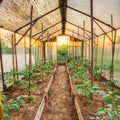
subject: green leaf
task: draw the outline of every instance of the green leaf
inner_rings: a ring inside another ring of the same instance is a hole
[[[19,103],[23,105],[25,104],[25,101],[23,99],[19,99]]]
[[[106,111],[106,109],[104,108],[99,108],[97,112],[97,114],[98,116],[105,113]]]
[[[9,114],[5,113],[4,112],[4,116],[6,120],[10,120],[10,118]]]
[[[17,104],[12,104],[11,107],[11,109],[15,109],[17,113],[18,111],[19,113],[20,108]]]
[[[2,103],[4,103],[6,99],[6,96],[4,95],[2,95]]]
[[[116,116],[116,114],[114,112],[108,111],[108,115],[110,119],[111,120],[113,120]]]

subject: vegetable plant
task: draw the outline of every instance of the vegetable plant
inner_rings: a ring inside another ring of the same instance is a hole
[[[96,84],[95,83],[92,87],[91,84],[90,80],[85,81],[83,84],[76,85],[76,91],[78,94],[82,94],[82,95],[87,97],[87,101],[88,103],[92,103],[93,102],[90,96],[92,95],[90,94],[95,94],[97,89],[98,89],[98,85]]]
[[[16,98],[18,99],[14,100],[13,99],[9,100],[6,104],[6,96],[4,95],[2,95],[2,102],[1,100],[0,105],[3,111],[3,115],[6,120],[10,120],[10,113],[13,108],[16,112],[19,112],[20,108],[20,105],[24,105],[25,103],[26,102],[22,99],[26,96],[20,96]]]
[[[97,116],[99,118],[105,117],[104,118],[104,120],[108,120],[107,119],[108,116],[110,120],[113,120],[117,118],[117,120],[120,120],[120,94],[119,90],[115,90],[113,91],[108,93],[102,92],[102,96],[104,100],[106,105],[103,107],[98,109]]]

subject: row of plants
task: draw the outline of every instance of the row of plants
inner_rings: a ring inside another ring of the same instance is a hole
[[[22,91],[27,91],[23,94],[25,95],[20,95],[18,96],[14,99],[7,99],[7,94],[9,94],[9,91],[4,92],[2,95],[2,101],[0,102],[0,106],[2,109],[4,118],[7,120],[11,119],[10,118],[10,111],[14,109],[15,109],[16,112],[19,112],[20,108],[20,106],[24,105],[26,102],[26,98],[27,100],[27,102],[31,102],[33,99],[32,92],[36,90],[36,86],[42,82],[45,81],[44,77],[49,73],[51,72],[55,64],[56,63],[52,61],[50,62],[46,62],[43,64],[36,64],[31,68],[28,66],[26,66],[26,68],[24,70],[20,71],[17,72],[12,70],[9,72],[5,73],[6,78],[5,81],[6,86],[10,87],[11,86],[13,90],[12,89],[13,93],[15,88],[16,90],[16,88],[21,90]]]
[[[102,107],[98,108],[97,113],[96,111],[96,116],[92,117],[93,120],[120,120],[120,91],[117,89],[111,88],[107,91],[102,91],[98,88],[100,88],[98,82],[94,81],[93,85],[91,85],[90,67],[90,61],[86,60],[84,60],[84,64],[83,65],[82,60],[80,56],[79,58],[72,60],[74,59],[70,59],[68,65],[70,72],[71,70],[72,76],[72,80],[76,80],[75,89],[76,94],[79,94],[85,97],[88,104],[93,104],[94,102],[93,96],[97,94],[98,95],[103,98],[104,103],[103,101]],[[100,68],[101,67],[95,66],[94,69],[94,75],[97,81],[99,81],[100,74],[98,72]]]

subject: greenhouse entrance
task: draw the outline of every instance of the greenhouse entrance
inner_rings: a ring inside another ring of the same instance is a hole
[[[74,119],[85,120],[120,120],[120,13],[120,0],[0,0],[0,74],[0,120],[8,120],[12,119],[17,120],[55,120],[61,119],[70,120]]]
[[[58,36],[57,39],[57,61],[59,61],[66,62],[68,55],[68,47],[69,37],[67,36]]]

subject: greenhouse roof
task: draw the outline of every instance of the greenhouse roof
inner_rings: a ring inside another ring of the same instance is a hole
[[[0,26],[6,29],[19,33],[23,35],[25,32],[27,33],[28,37],[30,33],[25,31],[29,30],[30,26],[31,4],[33,7],[33,12],[32,25],[33,23],[32,32],[32,36],[37,39],[39,38],[41,33],[42,33],[42,24],[43,22],[44,37],[47,36],[48,31],[49,31],[49,35],[54,36],[56,36],[62,34],[66,34],[72,36],[74,31],[74,36],[76,37],[81,36],[81,40],[83,35],[83,31],[84,29],[86,33],[84,38],[88,39],[90,38],[91,24],[91,9],[90,0],[3,0],[0,5],[0,14],[1,18],[0,19]],[[120,0],[93,0],[93,10],[94,30],[96,35],[98,36],[114,29],[119,29],[120,27],[120,14],[119,16],[120,10]]]

